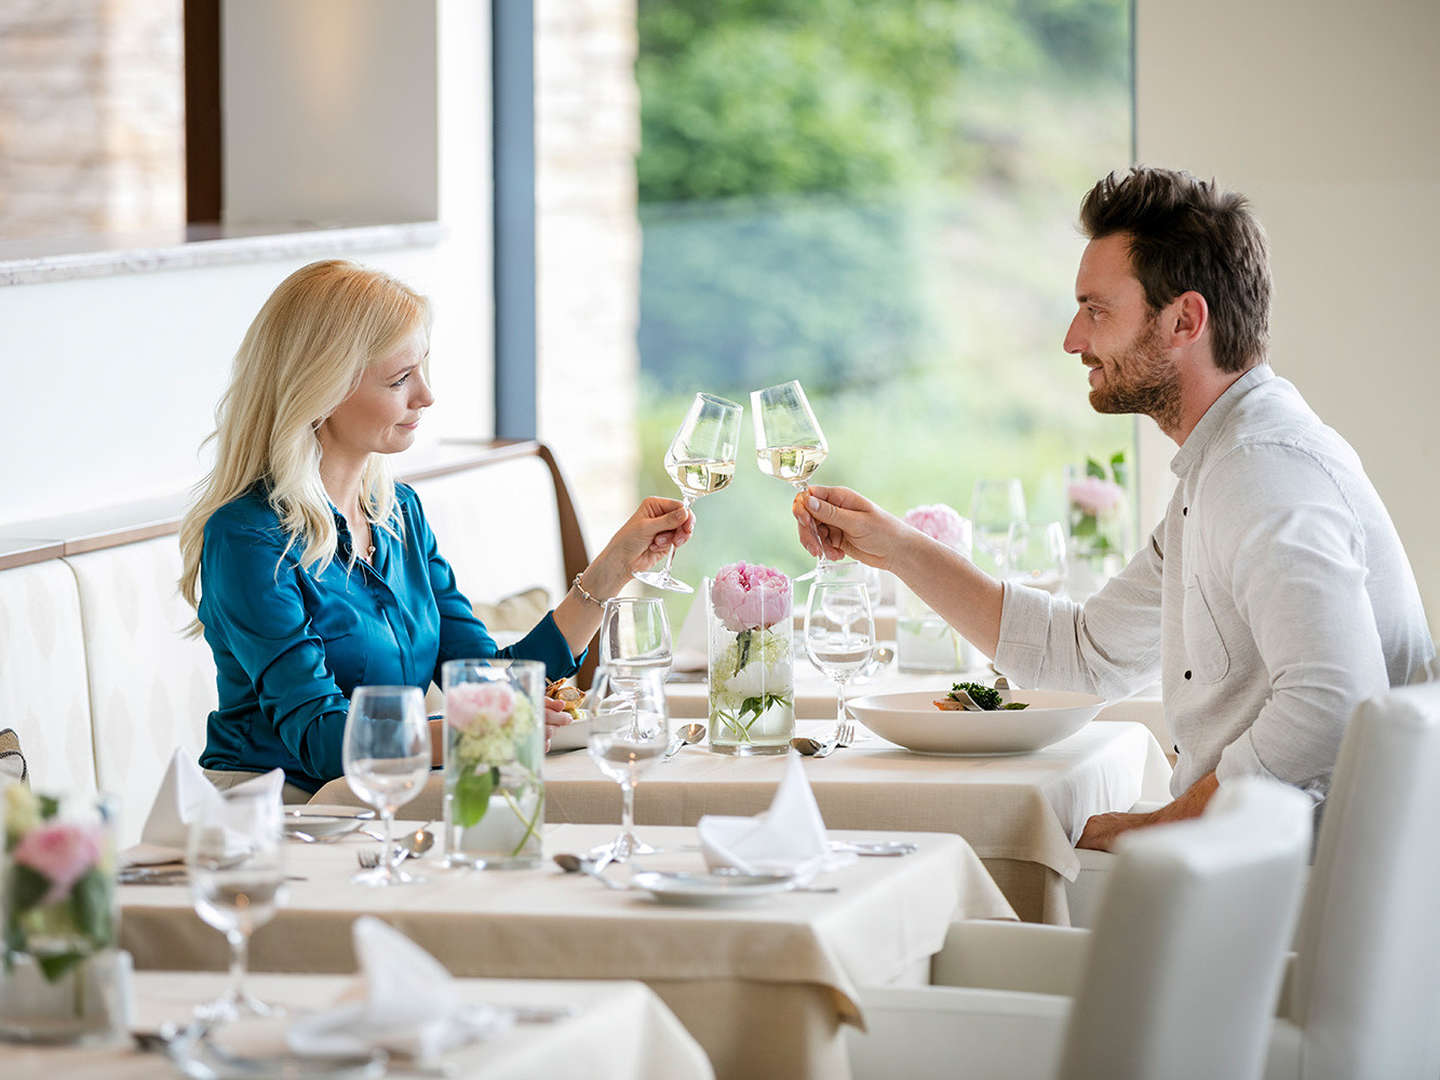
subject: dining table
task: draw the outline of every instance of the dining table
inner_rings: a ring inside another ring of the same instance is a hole
[[[635,981],[460,979],[454,984],[458,999],[467,1004],[491,1004],[518,1011],[519,1020],[506,1030],[421,1063],[394,1061],[390,1076],[483,1076],[490,1080],[532,1080],[536,1077],[583,1074],[596,1080],[705,1080],[714,1075],[706,1054],[652,991]],[[131,979],[131,1029],[153,1038],[144,1042],[128,1038],[110,1045],[63,1047],[30,1044],[9,1046],[0,1055],[0,1073],[8,1078],[64,1077],[68,1080],[140,1080],[180,1073],[166,1061],[166,1047],[153,1037],[165,1031],[185,1028],[197,1003],[213,999],[228,987],[229,976],[211,972],[139,971]],[[226,1051],[240,1055],[279,1051],[286,1023],[297,1016],[327,1009],[353,989],[353,977],[307,974],[256,974],[247,979],[247,987],[262,1000],[285,1010],[286,1016],[274,1024],[232,1030],[226,1038]],[[288,1059],[299,1068],[304,1059]]]
[[[374,842],[354,832],[329,843],[285,843],[287,896],[272,921],[257,930],[249,946],[249,964],[255,972],[345,974],[355,971],[351,924],[359,915],[375,915],[405,934],[460,978],[638,980],[650,988],[703,1048],[718,1077],[848,1077],[843,1030],[864,1024],[859,987],[928,982],[930,958],[941,949],[950,923],[965,918],[1014,919],[1014,911],[968,844],[956,834],[893,831],[831,832],[836,841],[914,843],[915,851],[901,857],[857,858],[814,879],[816,889],[749,895],[727,903],[664,904],[637,888],[611,889],[585,875],[564,873],[549,860],[555,853],[583,853],[614,838],[615,825],[559,824],[544,827],[544,863],[520,870],[446,869],[435,853],[406,864],[424,883],[376,889],[354,884],[358,852]],[[120,885],[121,941],[141,971],[218,971],[230,963],[226,939],[195,915],[188,886],[170,883]],[[637,868],[704,872],[696,828],[645,826],[641,838],[662,850],[608,871],[622,885]]]

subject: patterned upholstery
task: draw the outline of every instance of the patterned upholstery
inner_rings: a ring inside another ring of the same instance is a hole
[[[181,560],[176,537],[168,536],[66,558],[78,582],[89,671],[97,777],[100,788],[117,796],[120,813],[120,844],[136,841],[174,748],[183,746],[197,757],[204,744],[206,717],[217,705],[216,674],[210,649],[202,638],[186,639],[181,632],[194,615],[177,592]]]
[[[537,457],[522,457],[451,475],[415,482],[414,486],[442,553],[452,565],[460,588],[472,602],[491,601],[539,585],[555,598],[563,595],[570,585],[565,576],[553,480],[545,464]]]
[[[80,607],[75,576],[62,562],[54,560],[0,572],[0,721],[17,732],[29,766],[31,786],[40,791],[92,794],[96,790],[91,723]]]

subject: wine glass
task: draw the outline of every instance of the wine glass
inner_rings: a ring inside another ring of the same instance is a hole
[[[423,695],[415,686],[359,686],[353,692],[343,738],[342,757],[345,776],[354,794],[377,810],[383,821],[384,840],[381,865],[354,875],[353,882],[374,886],[415,883],[425,880],[396,868],[392,831],[395,811],[418,795],[428,775],[432,761],[431,742]]]
[[[256,998],[244,989],[249,939],[256,928],[269,922],[284,899],[283,836],[283,809],[278,789],[264,792],[242,788],[218,793],[216,798],[203,800],[196,809],[188,832],[186,858],[193,905],[201,920],[224,934],[231,947],[231,988],[219,998],[196,1009],[197,1016],[209,1021],[229,1021],[244,1016],[273,1016],[283,1011]]]
[[[667,671],[672,662],[672,644],[670,627],[663,600],[652,597],[614,597],[605,601],[601,619],[599,665],[621,676],[634,670],[653,669]]]
[[[798,379],[786,383],[751,392],[752,413],[758,466],[761,472],[791,484],[798,491],[806,490],[809,479],[828,456],[828,445]],[[815,569],[793,580],[809,580],[822,573],[829,564],[821,550]],[[812,518],[812,530],[818,543],[819,531]]]
[[[1014,521],[1010,528],[1007,547],[1008,580],[1053,594],[1063,594],[1068,569],[1067,544],[1063,526],[1058,522],[1051,522],[1043,526]]]
[[[1007,568],[1010,531],[1012,523],[1027,521],[1025,497],[1021,481],[1017,478],[977,480],[973,489],[970,511],[976,547],[988,556],[998,575],[1004,577]]]
[[[837,728],[846,722],[845,699],[845,683],[868,663],[874,646],[875,630],[869,598],[863,581],[845,581],[820,578],[812,583],[805,616],[804,635],[807,654],[818,669],[837,684]]]
[[[662,670],[654,668],[634,669],[622,675],[603,666],[598,670],[585,704],[589,720],[588,751],[602,773],[620,784],[622,793],[622,829],[615,841],[590,854],[606,861],[626,861],[630,856],[648,854],[658,851],[634,836],[634,787],[641,775],[660,760],[669,742],[669,725]]]
[[[734,479],[742,406],[725,399],[698,392],[665,455],[664,468],[680,489],[684,506],[688,509],[696,499],[723,489]],[[675,552],[673,544],[662,567],[656,570],[634,572],[633,577],[645,583],[665,590],[687,593],[694,592],[693,587],[673,577],[670,572]]]

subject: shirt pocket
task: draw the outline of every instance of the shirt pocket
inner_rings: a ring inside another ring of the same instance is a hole
[[[1182,612],[1187,672],[1197,682],[1208,684],[1217,682],[1227,674],[1230,664],[1228,652],[1198,580],[1191,580],[1185,586]]]

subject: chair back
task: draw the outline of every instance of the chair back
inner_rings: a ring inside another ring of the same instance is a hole
[[[1440,684],[1431,682],[1397,689],[1361,704],[1348,725],[1323,813],[1315,861],[1300,923],[1291,1018],[1303,1031],[1302,1075],[1306,1080],[1440,1078]]]
[[[1121,838],[1112,879],[1098,914],[1091,955],[1068,1025],[1060,1075],[1071,1080],[1099,1077],[1118,1080],[1165,1077],[1169,1080],[1247,1080],[1261,1075],[1285,956],[1293,932],[1310,844],[1313,801],[1293,788],[1255,777],[1224,785],[1200,819],[1138,830]]]

